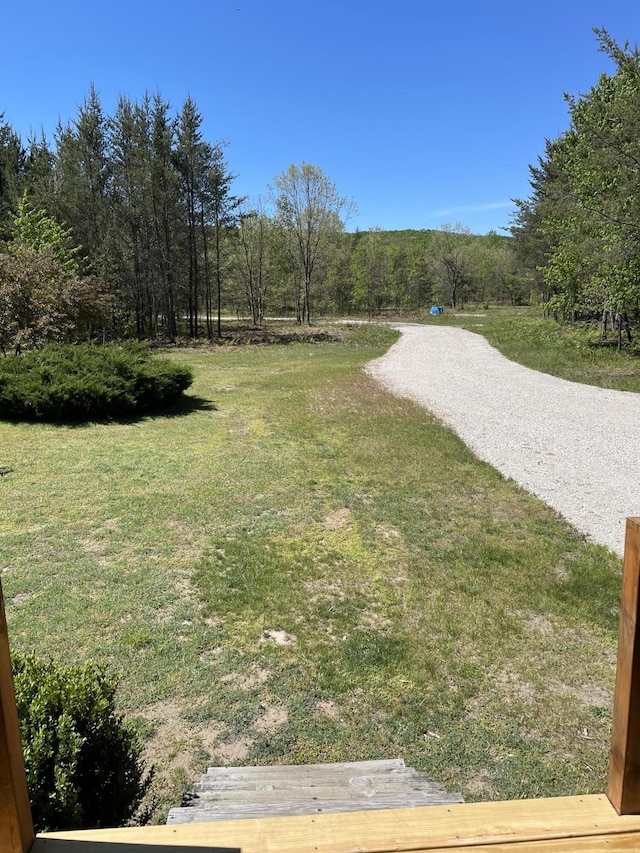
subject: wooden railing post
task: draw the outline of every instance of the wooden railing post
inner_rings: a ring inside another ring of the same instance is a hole
[[[0,582],[0,852],[5,853],[28,853],[34,841],[34,831],[31,814],[26,780],[16,704],[2,589]]]
[[[608,797],[618,814],[640,814],[640,517],[627,518],[623,571],[619,634],[609,770]]]

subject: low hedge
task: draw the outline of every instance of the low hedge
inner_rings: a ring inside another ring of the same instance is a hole
[[[101,667],[91,662],[81,666],[64,667],[35,655],[13,655],[14,680],[32,814],[36,831],[121,826],[131,819],[149,786],[152,776],[145,776],[142,758],[142,747],[134,730],[115,709],[116,680]]]
[[[147,347],[138,343],[128,343],[122,346],[68,345],[50,344],[41,349],[0,358],[0,418],[19,420],[71,421],[110,418],[148,412],[164,408],[174,402],[191,385],[193,378],[190,369],[150,353]]]

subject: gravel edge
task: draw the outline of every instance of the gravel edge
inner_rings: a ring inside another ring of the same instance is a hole
[[[640,515],[640,395],[570,382],[526,368],[505,358],[480,335],[458,328],[399,323],[393,325],[402,335],[384,356],[366,365],[366,371],[394,394],[410,398],[440,418],[482,459],[551,506],[587,537],[622,556],[626,517]]]

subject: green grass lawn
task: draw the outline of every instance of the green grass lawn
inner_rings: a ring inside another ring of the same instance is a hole
[[[192,404],[169,416],[77,427],[0,423],[1,512],[1,565],[12,646],[69,663],[97,658],[122,675],[119,697],[126,714],[137,720],[157,768],[156,818],[179,799],[182,786],[212,763],[291,763],[399,757],[470,799],[511,798],[598,791],[605,787],[617,630],[621,562],[601,547],[591,545],[549,508],[475,458],[455,436],[425,411],[380,389],[362,370],[363,363],[385,351],[395,333],[376,327],[350,330],[342,342],[177,351],[171,357],[194,368]]]

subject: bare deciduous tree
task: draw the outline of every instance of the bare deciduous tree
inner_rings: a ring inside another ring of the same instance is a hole
[[[302,162],[299,166],[293,164],[274,179],[271,191],[276,210],[276,220],[282,236],[286,244],[292,267],[294,281],[298,282],[299,292],[296,296],[297,320],[310,323],[311,313],[311,287],[316,267],[331,245],[332,238],[344,228],[345,222],[355,205],[339,193],[335,185],[319,167]]]
[[[429,248],[430,260],[432,271],[440,285],[443,294],[447,299],[451,307],[455,309],[463,294],[465,284],[470,271],[471,262],[468,237],[471,233],[469,228],[457,223],[453,227],[449,224],[444,224],[441,230],[435,234]]]

